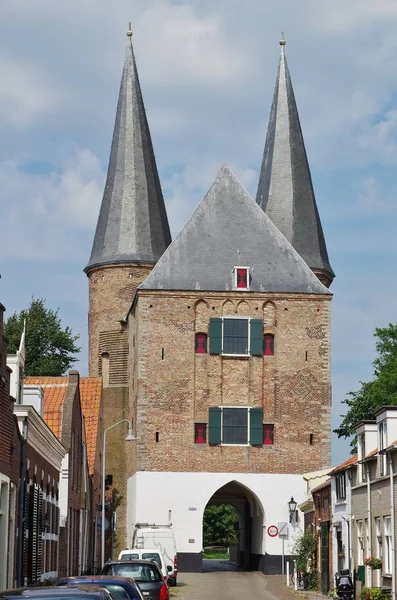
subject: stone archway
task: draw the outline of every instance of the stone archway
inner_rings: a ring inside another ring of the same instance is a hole
[[[264,510],[262,504],[259,499],[249,488],[235,480],[232,480],[215,491],[208,501],[206,506],[213,505],[230,505],[235,508],[239,516],[238,540],[236,556],[234,556],[238,567],[247,570],[257,570],[262,553],[264,525]]]

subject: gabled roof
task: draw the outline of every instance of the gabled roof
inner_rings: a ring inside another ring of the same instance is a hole
[[[94,474],[96,450],[100,421],[100,408],[102,392],[102,379],[93,377],[82,377],[80,380],[80,398],[85,425],[86,435],[87,453],[89,473]],[[61,440],[62,434],[62,409],[70,379],[66,377],[29,377],[25,378],[24,383],[28,385],[40,385],[44,391],[44,420],[59,440]]]
[[[336,467],[331,471],[330,471],[329,475],[333,475],[344,470],[353,465],[357,464],[357,456],[355,455],[353,456],[352,456],[341,464]]]
[[[124,66],[121,83],[106,183],[90,259],[85,271],[100,265],[136,262],[156,262],[171,241],[171,237],[148,124],[131,40],[132,32],[129,31]]]
[[[327,487],[331,485],[331,479],[329,478],[324,482],[311,490],[311,492],[312,494],[326,488]]]
[[[321,223],[318,211],[297,107],[284,49],[285,41],[281,40],[281,54],[262,163],[256,201],[306,262],[310,268],[321,273],[331,282],[335,275],[330,265]]]
[[[147,278],[138,288],[143,289],[226,291],[233,288],[233,271],[235,266],[249,266],[251,279],[250,292],[281,292],[326,294],[330,293],[319,281],[299,255],[234,176],[227,166],[223,166],[217,175],[215,180],[182,231],[165,252]]]

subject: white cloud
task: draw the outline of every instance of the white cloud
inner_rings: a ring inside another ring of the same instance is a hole
[[[79,250],[78,238],[81,230],[93,230],[98,215],[104,180],[104,174],[96,156],[86,149],[77,149],[74,155],[67,158],[59,168],[59,173],[54,171],[43,175],[37,175],[25,172],[21,166],[12,162],[0,164],[0,184],[2,199],[0,210],[0,253],[3,259],[21,258],[38,259],[76,256]]]
[[[6,59],[2,58],[0,61],[0,80],[2,84],[0,87],[0,114],[2,114],[7,122],[18,128],[22,128],[32,124],[38,117],[43,115],[56,108],[58,102],[57,93],[49,84],[46,80],[46,76],[41,73],[37,65],[26,63],[21,63],[11,59]]]

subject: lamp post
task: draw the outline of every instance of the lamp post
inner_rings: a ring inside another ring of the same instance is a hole
[[[292,496],[291,499],[288,503],[290,520],[290,523],[292,523],[293,517],[294,519],[296,515],[297,503]]]
[[[101,564],[103,568],[105,560],[105,490],[106,468],[106,436],[107,432],[122,423],[128,423],[128,432],[125,441],[136,441],[132,428],[132,422],[127,419],[123,419],[104,430],[103,437],[102,467],[102,489],[101,532]]]

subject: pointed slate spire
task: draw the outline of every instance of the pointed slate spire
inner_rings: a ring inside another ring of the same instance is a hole
[[[86,272],[99,265],[137,262],[156,262],[171,242],[171,237],[148,124],[139,81],[132,43],[131,25],[127,33],[128,39],[121,82],[107,177],[90,260],[85,270]]]
[[[283,36],[280,42],[281,52],[278,73],[271,110],[260,176],[256,201],[293,246],[323,283],[330,285],[335,275],[330,265],[322,227],[318,211],[296,103],[292,84],[285,54],[285,41]]]

